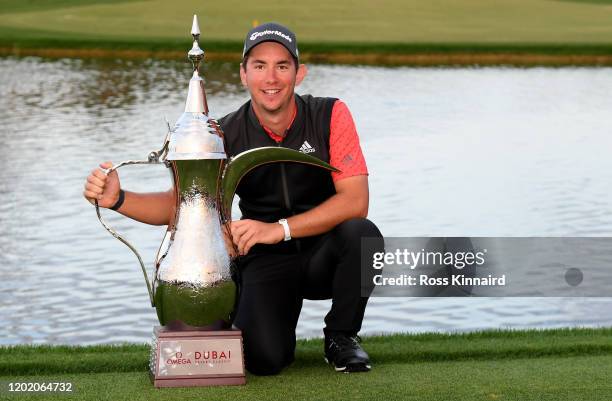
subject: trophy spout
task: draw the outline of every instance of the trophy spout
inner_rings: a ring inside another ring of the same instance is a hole
[[[276,162],[296,162],[310,165],[336,172],[340,171],[329,164],[313,156],[305,154],[295,150],[281,147],[262,147],[243,152],[231,158],[224,171],[221,184],[221,202],[222,214],[227,220],[231,220],[231,209],[234,196],[239,183],[243,176],[256,167],[266,164]]]

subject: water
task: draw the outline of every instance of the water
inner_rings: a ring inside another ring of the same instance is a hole
[[[612,161],[608,155],[612,147],[612,69],[604,68],[515,69],[511,68],[412,69],[313,65],[299,92],[343,98],[353,112],[370,172],[370,217],[386,236],[608,236],[612,234]],[[101,61],[1,58],[0,117],[3,156],[0,160],[0,321],[0,344],[35,343],[63,343],[82,344],[148,340],[158,317],[148,303],[148,296],[135,256],[101,227],[92,206],[81,197],[85,177],[100,161],[142,158],[161,145],[165,132],[164,114],[173,123],[183,109],[190,67],[182,62],[152,61]],[[556,298],[507,299],[499,298],[446,299],[426,298],[378,298],[369,303],[363,333],[410,331],[458,331],[505,327],[612,326],[611,298],[560,299]],[[210,109],[219,117],[237,108],[248,98],[240,83],[236,64],[212,64],[206,70]],[[136,245],[150,268],[165,228],[142,225],[106,210],[107,221]],[[139,191],[166,190],[172,182],[164,167],[143,166],[120,169],[123,187]],[[298,329],[300,337],[319,336],[329,301],[306,301]]]

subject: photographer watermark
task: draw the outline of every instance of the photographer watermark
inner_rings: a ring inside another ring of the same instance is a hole
[[[505,297],[509,296],[560,297],[612,297],[612,238],[519,238],[415,237],[407,238],[393,237],[384,239],[376,238],[363,238],[362,243],[361,268],[361,296],[470,296]]]

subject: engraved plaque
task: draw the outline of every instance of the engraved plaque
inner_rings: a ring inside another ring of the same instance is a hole
[[[151,356],[151,377],[156,387],[206,386],[211,385],[237,385],[246,383],[241,334],[240,330],[212,331],[172,331],[165,328],[157,327],[154,332],[154,339]]]

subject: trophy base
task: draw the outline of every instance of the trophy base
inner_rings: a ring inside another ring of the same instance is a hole
[[[235,329],[218,331],[200,330],[173,330],[166,327],[156,326],[154,330],[150,359],[150,377],[155,388],[168,387],[213,386],[224,385],[242,385],[246,383],[241,330]]]

